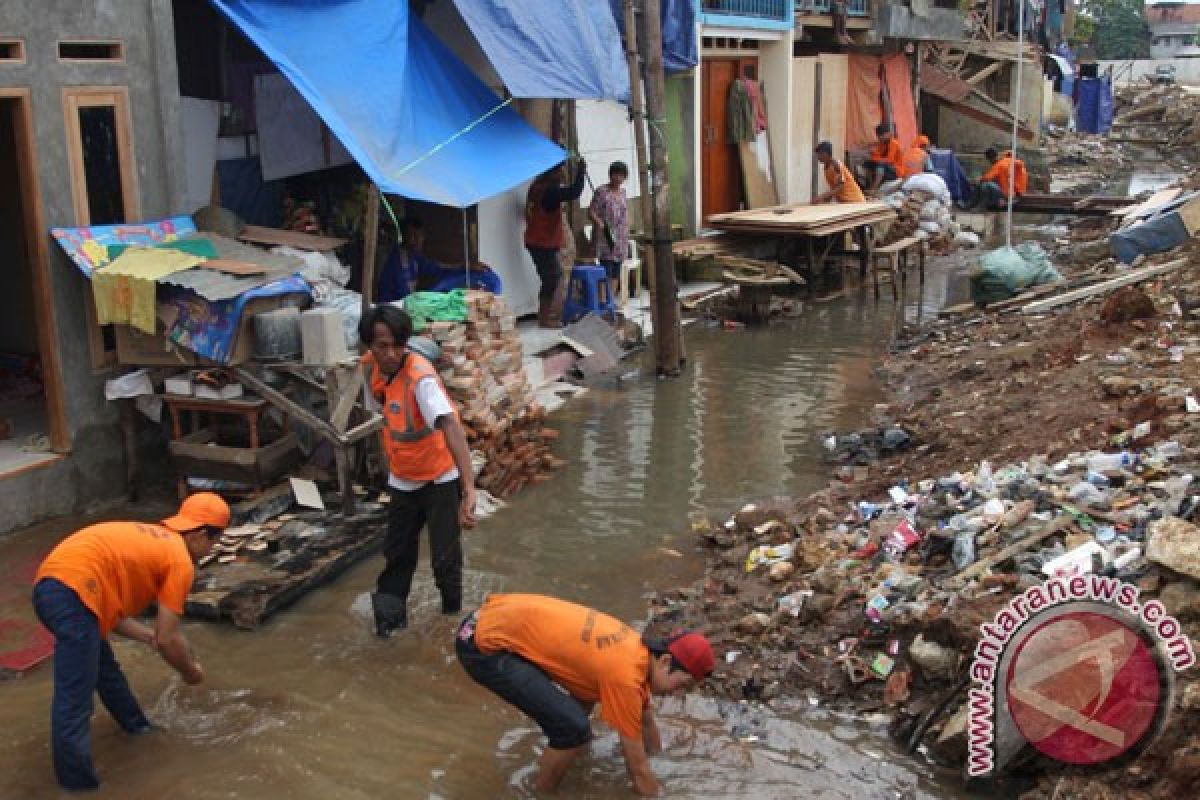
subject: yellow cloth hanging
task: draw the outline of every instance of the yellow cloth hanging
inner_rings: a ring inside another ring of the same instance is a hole
[[[156,334],[156,280],[171,274],[203,263],[203,258],[176,250],[151,248],[130,248],[104,267],[93,272],[92,278],[97,318],[100,324],[128,324],[151,335]]]

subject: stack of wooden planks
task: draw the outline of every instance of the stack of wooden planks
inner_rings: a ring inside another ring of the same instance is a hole
[[[550,452],[549,443],[557,437],[557,432],[544,427],[545,413],[537,402],[523,367],[521,342],[515,326],[515,317],[503,298],[487,292],[468,291],[467,296],[468,318],[466,322],[432,322],[427,331],[441,347],[442,355],[438,367],[448,392],[459,408],[469,445],[486,457],[487,463],[477,478],[477,485],[501,497],[507,497],[529,484],[546,480],[551,472],[566,464]]]
[[[707,221],[712,227],[728,232],[785,235],[826,236],[845,231],[861,226],[893,219],[896,213],[888,205],[878,202],[821,205],[793,204],[710,216]]]

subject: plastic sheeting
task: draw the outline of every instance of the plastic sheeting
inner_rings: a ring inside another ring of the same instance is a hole
[[[1182,218],[1178,212],[1170,212],[1133,225],[1112,234],[1109,240],[1114,255],[1121,263],[1130,264],[1141,254],[1148,255],[1167,251],[1187,241],[1191,238]]]
[[[613,17],[605,6],[592,0],[453,0],[459,11],[511,94],[518,97],[628,100],[630,90],[628,70],[619,34]]]
[[[880,98],[880,59],[875,56],[850,53],[848,60],[848,78],[846,98],[846,120],[845,143],[847,149],[867,147],[876,141],[875,127],[882,121],[883,113]]]
[[[931,152],[931,157],[935,171],[945,182],[954,201],[961,206],[965,206],[972,200],[973,186],[965,171],[953,150],[933,148]]]
[[[663,45],[663,60],[665,72],[671,74],[689,71],[698,65],[699,61],[696,32],[696,0],[661,0],[661,26]],[[624,0],[608,0],[618,29],[624,36]]]
[[[1106,79],[1092,78],[1080,78],[1076,88],[1078,95],[1076,110],[1076,124],[1079,131],[1092,134],[1107,133],[1111,128],[1113,117],[1113,99],[1111,83]]]
[[[908,58],[902,53],[895,53],[882,59],[883,71],[891,104],[892,119],[896,136],[903,149],[907,150],[914,144],[919,132],[912,89],[912,78]]]
[[[464,207],[516,185],[562,161],[566,152],[528,125],[445,47],[420,20],[409,15],[407,3],[389,0],[213,0],[216,5],[279,67],[382,191],[450,206]]]

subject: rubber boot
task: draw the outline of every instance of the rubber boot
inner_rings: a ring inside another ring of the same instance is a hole
[[[388,638],[394,631],[406,629],[407,625],[406,601],[393,595],[375,592],[371,594],[371,598],[374,615],[376,635],[382,638]]]
[[[442,599],[442,613],[448,615],[456,615],[460,613],[462,609],[462,591],[460,587],[445,590],[441,593]]]

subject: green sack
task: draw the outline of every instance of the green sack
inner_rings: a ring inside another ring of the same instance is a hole
[[[457,289],[447,292],[435,292],[423,291],[410,294],[403,301],[404,309],[412,319],[414,331],[422,330],[432,321],[465,322],[467,318],[466,291],[462,289]]]

